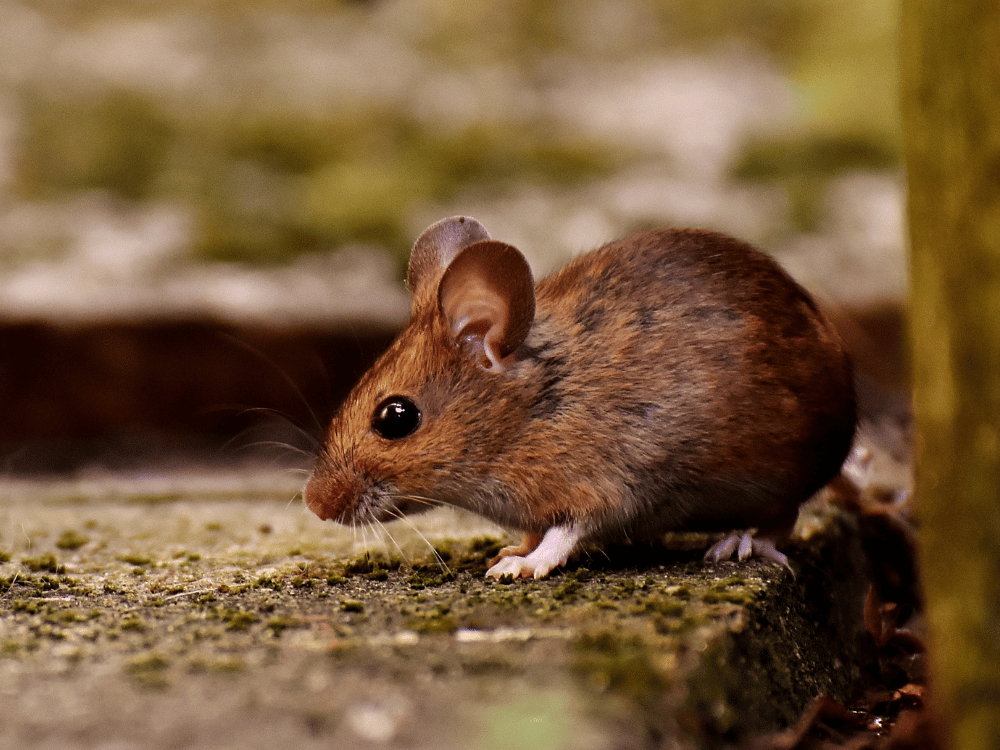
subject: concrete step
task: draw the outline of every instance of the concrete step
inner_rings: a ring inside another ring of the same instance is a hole
[[[502,531],[477,518],[444,509],[376,532],[346,529],[314,518],[295,495],[302,480],[288,475],[233,473],[102,477],[56,482],[7,480],[0,493],[0,694],[4,707],[0,746],[22,748],[173,747],[642,748],[718,747],[791,722],[817,693],[843,697],[857,676],[863,578],[861,554],[850,524],[817,502],[804,516],[812,537],[789,547],[796,575],[769,563],[701,563],[705,538],[678,536],[667,547],[591,550],[574,558],[567,570],[547,580],[503,582],[484,580],[485,561],[501,544]]]

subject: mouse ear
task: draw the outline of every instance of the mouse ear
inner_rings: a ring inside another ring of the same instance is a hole
[[[452,337],[458,347],[477,359],[478,364],[490,371],[504,370],[503,359],[514,351],[525,339],[533,321],[535,310],[534,284],[530,268],[523,255],[513,246],[495,240],[487,240],[475,243],[461,250],[450,263],[441,279],[438,289],[438,304],[447,322]]]
[[[454,257],[464,248],[476,242],[491,239],[483,226],[476,220],[470,217],[457,216],[444,219],[433,224],[422,233],[415,243],[410,256],[407,277],[407,286],[414,294],[421,286],[438,277],[440,271],[446,268]]]

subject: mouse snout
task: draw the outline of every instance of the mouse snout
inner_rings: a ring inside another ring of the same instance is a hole
[[[314,471],[304,490],[304,499],[306,506],[322,520],[333,520],[340,523],[349,522],[354,514],[353,510],[357,507],[363,489],[360,479],[356,478],[352,480],[342,477],[335,477],[320,471]]]

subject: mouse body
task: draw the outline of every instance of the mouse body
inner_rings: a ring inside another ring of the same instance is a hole
[[[852,365],[842,340],[814,300],[767,255],[730,236],[702,230],[664,229],[636,233],[582,256],[535,284],[527,263],[517,248],[491,239],[478,221],[456,216],[429,227],[414,246],[407,275],[414,307],[406,329],[362,379],[333,418],[305,491],[306,505],[322,518],[349,524],[384,522],[443,503],[463,508],[525,535],[521,545],[503,550],[486,574],[541,577],[562,564],[582,541],[650,539],[670,530],[727,531],[757,529],[760,535],[734,534],[709,551],[714,558],[755,553],[785,562],[772,545],[794,525],[799,505],[839,473],[856,431]]]

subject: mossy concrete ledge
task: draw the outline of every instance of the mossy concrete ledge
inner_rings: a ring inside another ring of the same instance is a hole
[[[412,527],[389,527],[362,553],[363,536],[319,521],[290,499],[295,490],[204,484],[186,490],[178,486],[97,482],[84,486],[8,485],[0,504],[0,694],[4,709],[0,746],[21,748],[174,747],[225,748],[401,747],[412,748],[690,748],[730,746],[757,732],[788,725],[819,692],[843,698],[857,677],[856,658],[861,642],[862,558],[849,521],[829,515],[807,541],[795,541],[789,551],[796,575],[770,563],[702,564],[703,539],[677,538],[666,547],[592,550],[573,559],[567,570],[541,582],[484,580],[485,561],[502,544],[498,531],[477,519],[449,512],[429,514]]]

